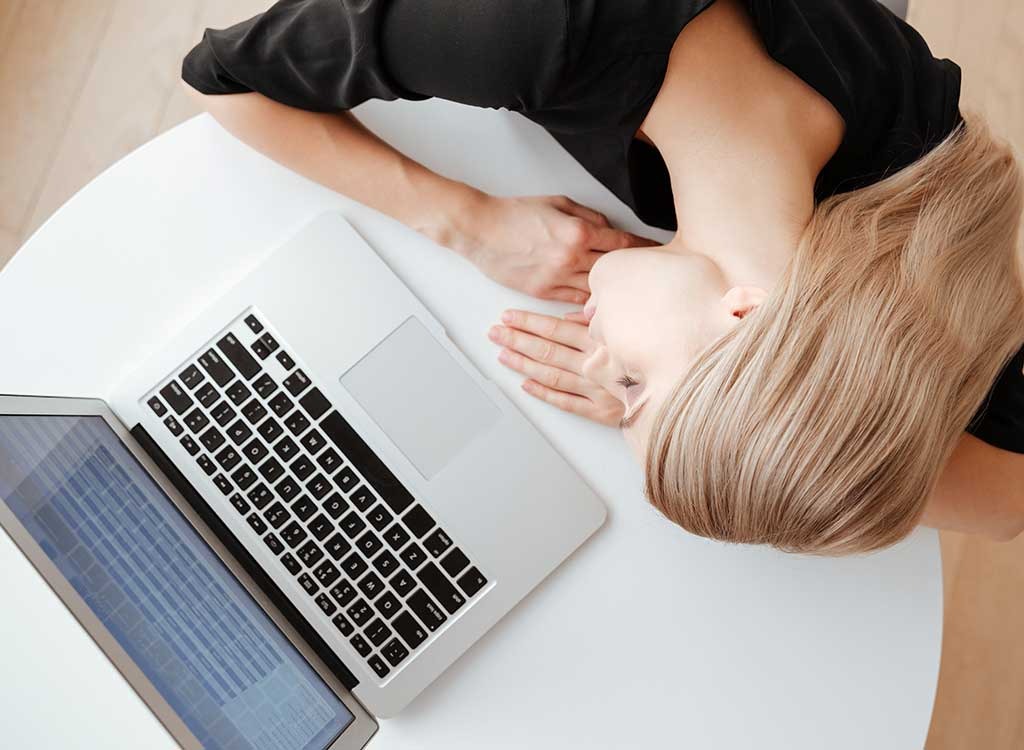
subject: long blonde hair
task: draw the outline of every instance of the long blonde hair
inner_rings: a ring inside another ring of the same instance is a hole
[[[650,501],[670,520],[699,535],[732,542],[768,544],[786,551],[835,554],[875,550],[900,540],[915,527],[944,464],[998,374],[1024,339],[1024,295],[1019,250],[1022,197],[1021,173],[1009,145],[993,138],[979,116],[967,115],[965,123],[918,161],[873,185],[827,199],[818,206],[780,282],[757,309],[701,353],[660,409],[648,440],[644,489]]]

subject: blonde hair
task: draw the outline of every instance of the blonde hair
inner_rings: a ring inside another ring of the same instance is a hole
[[[703,351],[660,408],[649,436],[644,487],[650,502],[669,519],[693,533],[725,541],[768,544],[785,551],[831,554],[871,551],[899,541],[915,527],[944,464],[998,374],[1024,339],[1024,297],[1018,247],[1022,208],[1021,174],[1009,145],[994,139],[978,116],[967,115],[965,123],[918,161],[872,185],[820,203],[777,287],[754,312]]]

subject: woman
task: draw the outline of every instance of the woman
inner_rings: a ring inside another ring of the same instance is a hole
[[[835,554],[877,549],[903,538],[919,522],[1008,539],[1024,528],[1024,325],[1024,298],[1017,255],[1022,205],[1021,177],[1011,152],[976,117],[961,118],[957,65],[933,57],[917,33],[872,0],[661,0],[486,3],[479,0],[396,0],[355,4],[331,0],[285,0],[254,19],[205,36],[185,59],[182,76],[224,126],[274,159],[407,224],[471,260],[488,276],[536,296],[588,305],[563,319],[511,310],[491,333],[506,364],[527,375],[526,390],[568,411],[621,427],[645,469],[647,497],[666,517],[694,533],[728,541],[770,544],[789,551]],[[498,198],[435,174],[378,140],[344,111],[369,98],[428,98],[516,110],[541,125],[648,224],[677,231],[664,247],[616,230],[599,214],[562,197]]]

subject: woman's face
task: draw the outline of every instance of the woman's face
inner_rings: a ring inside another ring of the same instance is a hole
[[[589,334],[598,347],[583,364],[583,375],[621,399],[624,405],[623,430],[627,440],[642,464],[651,421],[661,404],[701,350],[727,331],[765,295],[758,287],[728,287],[718,265],[704,254],[658,248],[625,249],[604,254],[595,264],[589,274],[591,297],[583,311],[589,318]]]

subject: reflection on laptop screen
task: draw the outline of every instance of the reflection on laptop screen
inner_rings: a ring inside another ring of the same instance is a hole
[[[232,750],[323,750],[353,721],[350,713],[199,536],[100,416],[0,416],[0,496],[50,559],[204,747]]]

